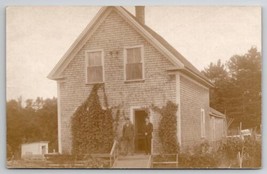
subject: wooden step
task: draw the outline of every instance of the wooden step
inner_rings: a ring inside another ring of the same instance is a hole
[[[147,155],[128,155],[126,156],[119,156],[118,159],[121,160],[119,159],[126,160],[134,160],[145,159],[149,159],[149,156]]]
[[[113,168],[141,168],[139,169],[144,168],[148,168],[149,164],[148,166],[149,160],[149,156],[147,155],[136,155],[130,156],[131,155],[127,156],[120,156],[115,162],[113,166]]]

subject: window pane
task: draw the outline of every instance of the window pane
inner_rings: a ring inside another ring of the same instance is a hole
[[[96,66],[92,67],[87,67],[87,82],[91,83],[94,82],[103,82],[103,70],[102,66]]]
[[[129,64],[126,64],[126,80],[130,80],[141,79],[143,78],[142,75],[143,74],[142,69],[142,63],[133,63]]]
[[[141,48],[130,48],[132,49],[127,49],[127,63],[140,63],[142,61],[141,54]]]
[[[99,52],[88,52],[88,66],[100,66],[102,65],[101,52],[102,51],[97,51]]]
[[[131,63],[133,59],[133,49],[127,49],[127,63]]]

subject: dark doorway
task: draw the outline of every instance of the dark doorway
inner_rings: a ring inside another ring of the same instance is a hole
[[[44,155],[46,152],[46,146],[41,146],[42,151],[42,155]]]
[[[135,110],[134,115],[135,134],[135,153],[144,153],[145,151],[144,141],[145,139],[143,129],[144,124],[145,126],[145,119],[148,115],[146,111],[142,110]]]

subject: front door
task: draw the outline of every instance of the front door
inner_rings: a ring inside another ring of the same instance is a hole
[[[145,119],[148,115],[146,111],[144,110],[135,110],[134,115],[135,134],[135,153],[143,153],[145,152],[144,139],[143,127],[145,123]]]

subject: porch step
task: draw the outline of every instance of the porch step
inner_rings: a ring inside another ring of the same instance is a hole
[[[118,157],[118,158],[115,162],[113,166],[113,168],[148,168],[149,160],[149,156],[147,155],[133,155],[131,156],[122,156]]]

